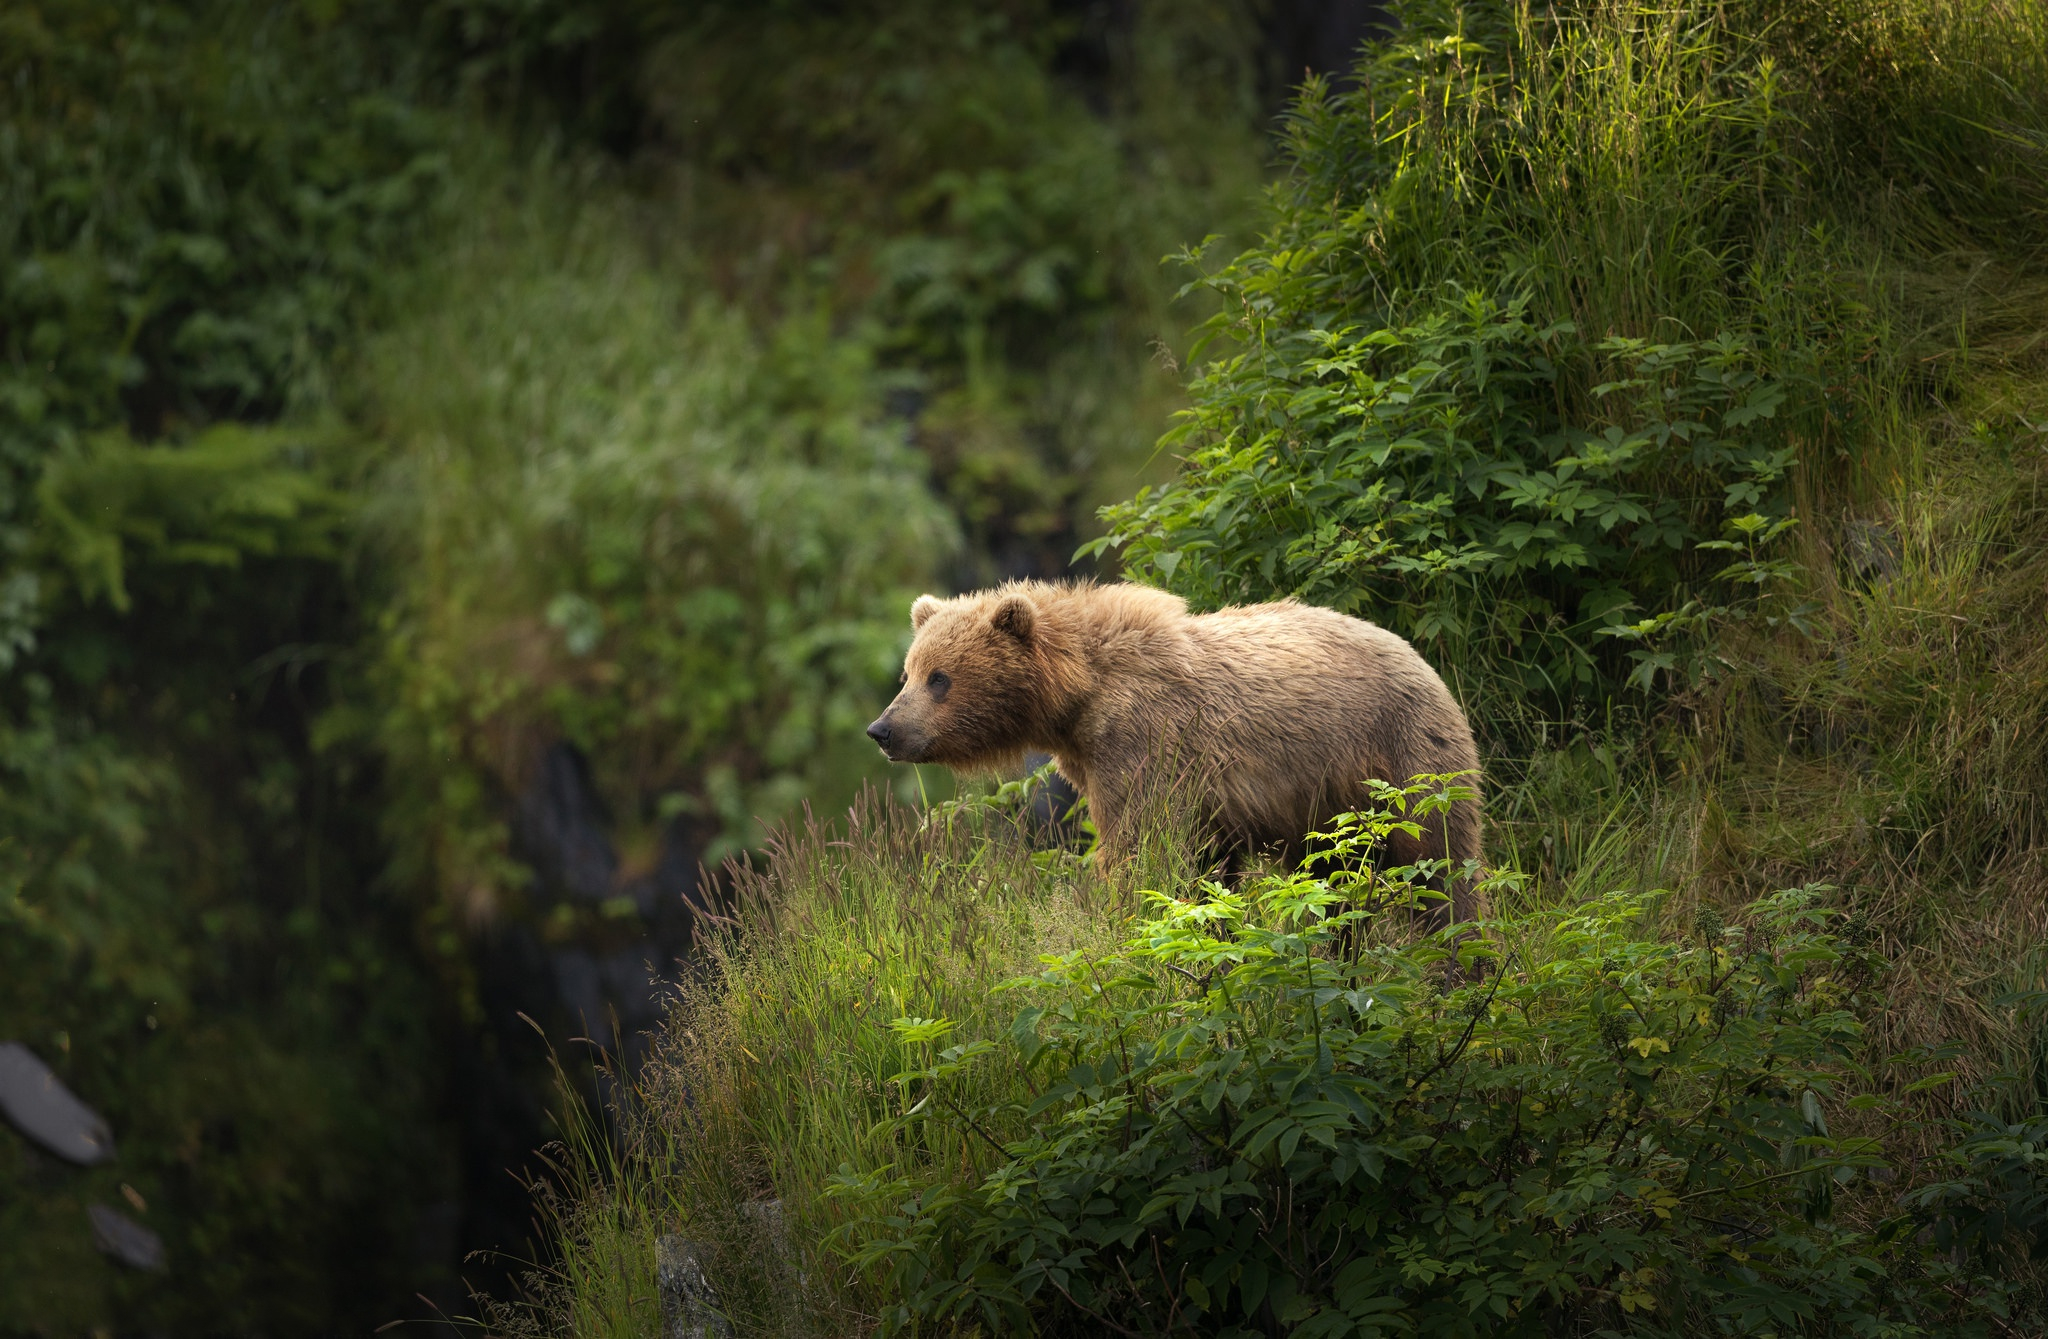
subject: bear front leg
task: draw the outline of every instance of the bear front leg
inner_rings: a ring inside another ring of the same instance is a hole
[[[1093,855],[1098,868],[1106,871],[1127,865],[1135,855],[1135,835],[1129,831],[1127,787],[1104,783],[1099,775],[1083,793],[1088,801],[1088,815],[1098,834]]]
[[[1478,858],[1478,810],[1475,801],[1459,801],[1448,815],[1438,813],[1424,820],[1419,838],[1398,832],[1389,837],[1386,849],[1394,865],[1412,865],[1425,860],[1448,861],[1448,867],[1423,885],[1430,891],[1446,896],[1429,898],[1416,907],[1416,921],[1428,932],[1437,932],[1452,924],[1467,922],[1477,914],[1477,899],[1464,869],[1466,862]]]

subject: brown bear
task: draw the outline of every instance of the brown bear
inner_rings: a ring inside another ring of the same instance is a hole
[[[1121,822],[1142,770],[1167,752],[1180,750],[1199,790],[1209,831],[1227,845],[1300,859],[1306,834],[1365,801],[1367,778],[1402,784],[1420,774],[1470,773],[1461,783],[1478,790],[1478,756],[1468,721],[1440,678],[1406,640],[1371,623],[1289,600],[1191,616],[1179,597],[1142,586],[1019,582],[949,600],[923,595],[912,605],[913,638],[901,693],[867,731],[891,760],[985,771],[1016,767],[1027,749],[1052,753],[1059,771],[1087,798],[1105,850],[1117,852]],[[1388,854],[1398,863],[1448,856],[1455,872],[1480,858],[1481,814],[1477,798],[1460,801],[1415,839],[1397,835]],[[1474,914],[1467,880],[1453,880],[1450,912],[1460,922]]]

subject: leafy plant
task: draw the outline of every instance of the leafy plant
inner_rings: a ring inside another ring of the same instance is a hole
[[[433,233],[448,123],[420,97],[415,21],[399,6],[41,0],[0,14],[0,21],[0,593],[0,1036],[33,1047],[115,1130],[118,1164],[62,1170],[9,1128],[0,1132],[0,1327],[10,1333],[146,1331],[240,1333],[374,1325],[452,1271],[454,1246],[433,1239],[431,1204],[453,1197],[451,1142],[439,1122],[432,995],[403,918],[368,889],[379,854],[360,771],[306,747],[337,646],[361,635],[339,562],[349,514],[324,467],[331,426],[269,422],[322,400],[330,360],[375,306],[385,279]],[[132,1273],[94,1249],[86,1203],[114,1204],[161,1236],[170,1262],[165,1274]],[[401,1248],[425,1225],[424,1263]]]
[[[866,330],[890,388],[967,539],[947,576],[960,587],[1061,572],[1101,501],[1129,492],[1149,441],[1178,400],[1178,386],[1154,351],[1180,346],[1190,317],[1169,310],[1173,285],[1157,261],[1189,236],[1238,225],[1259,182],[1263,152],[1258,7],[1232,0],[1090,9],[1020,0],[964,8],[947,0],[863,1],[825,8],[708,3],[674,11],[649,40],[641,82],[657,149],[689,167],[676,175],[678,207],[692,213],[691,245],[755,307],[817,303]]]
[[[1758,591],[1733,587],[1699,551],[1748,516],[1768,530],[1792,516],[1791,469],[1803,452],[1840,434],[1839,402],[1873,327],[1826,236],[1785,230],[1789,207],[1775,200],[1793,127],[1767,47],[1727,12],[1705,5],[1660,12],[1622,4],[1561,12],[1479,3],[1406,5],[1400,35],[1373,46],[1342,93],[1311,83],[1289,116],[1288,176],[1276,190],[1262,243],[1190,284],[1218,297],[1188,410],[1160,444],[1182,462],[1177,479],[1103,511],[1110,532],[1083,552],[1118,552],[1130,573],[1204,605],[1291,596],[1379,618],[1426,645],[1502,727],[1535,711],[1552,715],[1683,666],[1661,647],[1638,648],[1633,667],[1613,636],[1677,610],[1741,611]],[[1710,619],[1657,623],[1659,632],[1698,634]]]
[[[343,500],[323,477],[333,433],[224,424],[211,428],[177,450],[138,446],[117,430],[75,441],[53,452],[44,464],[36,495],[46,555],[82,602],[103,601],[121,613],[132,608],[126,573],[133,558],[152,565],[229,568],[271,557],[333,557],[338,553],[347,512]]]
[[[1270,877],[1241,892],[1210,884],[1189,897],[1153,892],[1120,951],[1048,957],[1004,1045],[987,1039],[948,1046],[945,1019],[899,1018],[894,1027],[907,1059],[899,1139],[939,1124],[953,1141],[977,1135],[995,1166],[973,1184],[844,1169],[832,1188],[849,1215],[833,1238],[855,1263],[887,1277],[886,1328],[973,1322],[1001,1330],[1090,1325],[1120,1333],[1353,1335],[1553,1333],[1560,1325],[1633,1333],[1875,1333],[1889,1325],[1990,1334],[2010,1290],[1914,1239],[1938,1194],[1891,1206],[1867,1175],[1888,1167],[1883,1130],[1892,1107],[1858,1064],[1859,1010],[1881,986],[1883,962],[1838,934],[1814,887],[1756,901],[1732,925],[1703,912],[1688,943],[1645,937],[1646,897],[1630,893],[1408,944],[1369,941],[1427,870],[1351,871]],[[1440,779],[1382,793],[1384,807],[1332,832],[1332,859],[1352,865],[1448,792]],[[1020,1067],[1030,1095],[979,1108],[954,1096],[966,1076],[989,1064]],[[2033,1161],[1999,1164],[2039,1194]],[[1958,1158],[1978,1168],[2005,1151],[1985,1145]]]
[[[407,85],[401,26],[391,11],[367,5],[353,23],[322,22],[314,7],[270,8],[228,0],[192,7],[63,0],[15,9],[0,34],[9,76],[0,104],[7,128],[0,143],[0,241],[11,261],[0,275],[0,465],[0,525],[20,526],[42,454],[73,432],[127,423],[144,440],[181,435],[225,417],[269,417],[318,386],[324,357],[351,331],[385,266],[406,253],[432,215],[446,168],[444,126]]]
[[[1785,507],[1784,481],[1794,455],[1772,423],[1787,390],[1755,369],[1755,351],[1729,335],[1707,344],[1660,344],[1616,336],[1587,344],[1568,321],[1537,330],[1521,298],[1504,305],[1468,292],[1446,310],[1399,329],[1305,329],[1257,363],[1243,354],[1210,368],[1195,385],[1202,402],[1163,442],[1184,449],[1179,480],[1104,511],[1113,531],[1093,547],[1121,545],[1126,569],[1211,607],[1283,595],[1394,620],[1413,637],[1520,676],[1522,689],[1566,697],[1601,680],[1600,634],[1631,633],[1625,612],[1657,604],[1707,575],[1692,555],[1719,546],[1717,518],[1766,544],[1791,526],[1755,511]],[[1561,364],[1582,375],[1604,377],[1590,392],[1597,418],[1559,414]],[[1784,574],[1783,568],[1751,567],[1752,586]]]

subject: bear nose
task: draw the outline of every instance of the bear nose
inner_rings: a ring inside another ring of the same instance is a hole
[[[885,716],[876,720],[867,727],[866,734],[879,745],[887,747],[891,734],[891,728]]]

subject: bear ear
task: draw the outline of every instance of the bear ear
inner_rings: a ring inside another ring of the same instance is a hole
[[[1030,640],[1036,620],[1036,610],[1027,597],[1013,593],[1002,597],[997,603],[991,615],[991,624],[997,630],[1008,634],[1021,642]]]
[[[911,606],[911,620],[913,631],[919,630],[940,609],[942,601],[929,594],[923,594]]]

